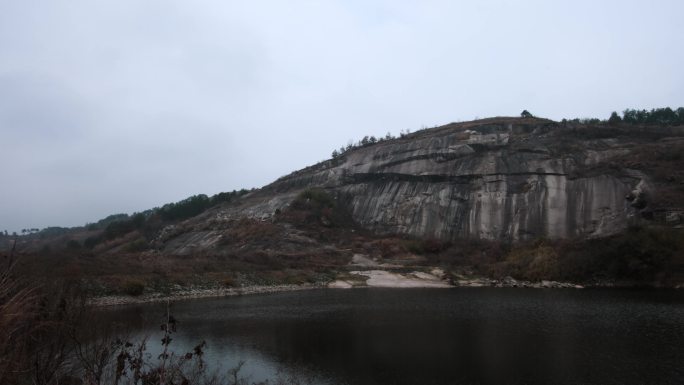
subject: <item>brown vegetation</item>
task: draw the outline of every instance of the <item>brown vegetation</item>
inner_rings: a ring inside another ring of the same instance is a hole
[[[68,363],[72,350],[71,339],[79,325],[85,303],[75,286],[67,282],[58,282],[50,281],[36,282],[26,276],[17,275],[15,256],[10,254],[8,262],[0,268],[0,384],[28,384],[43,385],[63,383],[69,383],[69,368]]]
[[[112,329],[111,325],[100,326],[92,321],[95,314],[86,304],[81,287],[59,278],[37,284],[17,274],[15,260],[12,255],[5,257],[0,270],[0,383],[16,385],[125,385],[248,385],[248,381],[240,375],[241,364],[222,372],[220,369],[209,371],[203,359],[206,343],[202,340],[189,352],[176,352],[171,346],[177,322],[167,309],[167,314],[161,325],[161,355],[151,355],[148,350],[149,339],[129,341],[121,336],[121,331]],[[295,384],[300,382],[296,376],[273,378],[275,384]],[[127,283],[137,290],[139,283],[131,280]],[[295,277],[297,281],[307,278]]]
[[[495,241],[465,239],[446,241],[395,236],[379,236],[368,233],[354,224],[341,199],[330,195],[323,190],[307,190],[298,197],[289,208],[277,214],[271,222],[243,218],[223,226],[217,248],[189,254],[177,254],[154,249],[150,246],[136,250],[121,246],[142,242],[136,230],[109,242],[124,242],[115,247],[118,252],[63,248],[49,253],[26,252],[15,269],[20,275],[31,276],[36,281],[62,280],[79,282],[91,295],[126,295],[135,296],[148,293],[169,293],[186,288],[219,288],[258,285],[278,285],[328,282],[347,270],[353,254],[362,254],[381,262],[414,266],[441,266],[458,274],[474,274],[496,278],[511,277],[533,281],[545,279],[592,284],[616,283],[664,286],[676,285],[683,282],[682,230],[655,226],[635,227],[622,234],[598,240],[541,240],[512,244]],[[177,225],[177,231],[188,231]]]

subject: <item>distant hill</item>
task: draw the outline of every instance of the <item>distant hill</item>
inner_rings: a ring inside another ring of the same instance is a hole
[[[125,274],[132,269],[149,275],[162,270],[166,281],[173,270],[171,257],[186,281],[188,275],[215,272],[228,281],[236,279],[235,271],[266,271],[277,283],[299,273],[299,280],[345,265],[356,252],[382,259],[411,258],[487,275],[512,275],[527,279],[628,280],[643,282],[681,282],[684,268],[682,227],[684,222],[684,126],[677,120],[650,122],[651,117],[628,110],[625,115],[628,119],[554,121],[532,117],[499,117],[442,126],[380,139],[370,138],[334,152],[333,158],[285,176],[260,189],[195,197],[133,215],[115,215],[87,227],[39,232],[19,238],[20,249],[29,254],[87,256],[73,268],[92,272],[95,266],[112,274]]]

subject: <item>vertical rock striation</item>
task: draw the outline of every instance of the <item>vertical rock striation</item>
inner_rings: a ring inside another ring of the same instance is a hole
[[[547,120],[535,119],[495,118],[479,121],[449,125],[415,133],[399,139],[389,140],[347,151],[340,156],[281,178],[261,191],[273,202],[273,196],[286,195],[311,187],[322,187],[332,192],[348,207],[356,221],[363,226],[380,233],[394,233],[442,239],[467,238],[519,240],[541,237],[558,238],[601,236],[617,232],[625,228],[640,208],[625,197],[635,194],[645,195],[649,188],[649,180],[642,172],[611,164],[611,160],[629,153],[634,144],[628,137],[576,134],[572,128]],[[259,207],[273,209],[273,205],[261,203]],[[272,213],[257,210],[262,217]]]

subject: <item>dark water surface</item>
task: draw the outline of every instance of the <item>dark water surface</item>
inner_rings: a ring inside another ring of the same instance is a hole
[[[171,312],[179,321],[178,332],[172,344],[178,350],[189,350],[203,339],[208,343],[207,360],[228,369],[241,360],[247,361],[242,373],[252,381],[274,378],[279,370],[289,370],[313,378],[314,383],[389,384],[684,384],[684,291],[675,291],[461,288],[457,289],[381,289],[317,290],[215,299],[194,300],[172,303]],[[105,310],[101,315],[109,322],[125,322],[139,335],[151,335],[150,345],[158,345],[165,305],[150,304]]]

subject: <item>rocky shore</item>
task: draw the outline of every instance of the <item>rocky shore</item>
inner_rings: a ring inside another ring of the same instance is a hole
[[[429,272],[415,271],[408,273],[401,273],[383,270],[350,271],[350,278],[336,280],[328,284],[327,288],[343,289],[357,287],[413,288],[442,288],[465,287],[498,287],[521,288],[566,288],[581,289],[585,286],[573,283],[543,280],[537,282],[517,280],[511,277],[506,277],[502,279],[494,279],[482,277],[467,277],[461,276],[449,278],[441,268],[432,268]]]
[[[463,287],[502,287],[525,288],[569,288],[582,289],[584,286],[572,283],[546,280],[537,281],[537,282],[518,280],[511,277],[507,277],[499,280],[495,279],[483,278],[465,278],[453,279],[454,286]]]
[[[368,287],[387,288],[457,288],[476,287],[558,289],[582,289],[586,287],[580,284],[547,280],[533,281],[517,280],[511,277],[506,277],[502,279],[494,279],[483,277],[447,277],[442,269],[434,268],[428,272],[415,271],[407,273],[401,273],[376,269],[372,270],[350,271],[348,275],[328,283],[293,285],[276,285],[264,286],[256,285],[240,287],[222,288],[183,288],[170,293],[153,292],[137,296],[129,296],[123,295],[94,297],[89,300],[89,304],[96,306],[105,306],[124,305],[194,299],[283,292],[326,288],[331,289],[344,289]],[[589,287],[636,287],[633,285],[605,282],[592,285]]]

